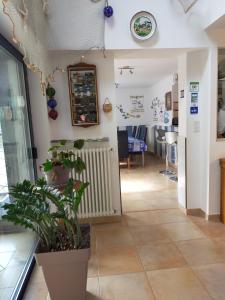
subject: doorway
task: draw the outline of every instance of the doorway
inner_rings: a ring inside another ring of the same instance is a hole
[[[115,81],[116,85],[118,141],[125,147],[125,143],[121,140],[123,135],[127,142],[127,153],[125,148],[120,152],[122,153],[120,167],[122,210],[125,214],[134,212],[138,212],[151,210],[174,209],[178,209],[178,172],[177,168],[178,156],[178,149],[177,145],[179,132],[178,79],[177,73],[178,71],[178,57],[181,52],[161,51],[136,51],[134,52],[130,51],[117,53],[115,60]],[[142,134],[144,129],[146,134]]]
[[[29,105],[28,88],[26,80],[26,69],[23,60],[22,55],[15,49],[0,35],[0,80],[1,84],[0,89],[0,291],[1,299],[7,300],[12,299],[18,299],[23,285],[30,268],[36,243],[36,238],[34,234],[28,230],[25,230],[1,219],[5,212],[2,205],[9,203],[13,201],[8,192],[13,185],[26,179],[34,181],[36,176],[35,164],[33,156],[33,140],[30,110]]]

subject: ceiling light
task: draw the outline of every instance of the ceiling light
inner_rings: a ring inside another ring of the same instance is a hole
[[[126,70],[131,74],[135,73],[134,72],[134,67],[126,66],[118,68],[120,71],[120,75],[122,75],[124,70]]]

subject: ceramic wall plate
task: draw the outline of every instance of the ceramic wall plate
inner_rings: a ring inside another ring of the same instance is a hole
[[[146,40],[150,38],[154,35],[156,31],[157,25],[156,21],[154,17],[151,13],[143,11],[136,13],[132,18],[130,24],[130,29],[133,35],[136,39],[142,40]]]

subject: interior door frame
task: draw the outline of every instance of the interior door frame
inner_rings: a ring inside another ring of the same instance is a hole
[[[27,68],[23,60],[23,56],[0,32],[0,46],[3,48],[21,63],[22,63],[23,67],[24,80],[26,97],[26,101],[28,116],[29,127],[30,135],[31,147],[32,147],[31,151],[33,160],[33,164],[34,178],[36,181],[37,177],[37,170],[36,161],[37,157],[36,153],[37,153],[36,149],[34,145],[34,137],[32,123],[32,118],[29,92],[28,77]],[[34,256],[31,256],[25,268],[25,272],[23,278],[21,276],[12,296],[12,299],[18,300],[22,300],[27,286],[33,269],[35,264],[35,261]],[[35,244],[34,251],[36,246]]]

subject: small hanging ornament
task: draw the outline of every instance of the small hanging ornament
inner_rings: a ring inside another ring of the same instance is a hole
[[[50,98],[47,103],[49,108],[53,109],[54,108],[57,106],[57,102],[54,98]]]
[[[112,105],[109,99],[110,98],[106,98],[104,103],[103,106],[103,110],[106,114],[107,113],[112,111]]]
[[[54,97],[54,96],[56,92],[54,88],[49,85],[51,84],[48,84],[46,91],[46,95],[50,98]]]
[[[56,120],[58,116],[58,113],[55,109],[51,109],[48,114],[51,119]]]
[[[105,6],[104,9],[104,13],[105,17],[111,18],[109,17],[113,16],[113,10],[112,5],[111,7],[108,3],[108,0],[106,0]]]
[[[55,89],[51,86],[50,85],[49,83],[46,89],[46,94],[48,98],[47,104],[50,109],[48,113],[48,115],[51,119],[56,120],[58,116],[58,112],[55,109],[56,105],[57,107],[57,102],[54,98],[54,97],[56,93]]]

